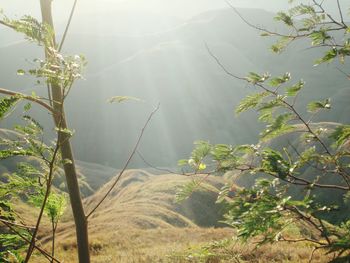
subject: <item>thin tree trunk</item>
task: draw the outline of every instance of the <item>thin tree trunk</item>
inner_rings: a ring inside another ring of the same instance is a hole
[[[54,113],[54,121],[56,125],[61,133],[60,139],[58,142],[60,146],[62,159],[65,160],[70,160],[70,162],[64,162],[64,168],[70,201],[75,223],[78,249],[79,263],[90,263],[88,236],[88,223],[85,215],[79,188],[77,175],[75,165],[72,149],[70,142],[70,135],[60,131],[68,128],[63,105],[61,105],[63,95],[61,87],[57,85],[51,85],[51,92],[54,111],[61,113],[61,117]],[[43,23],[50,25],[53,29],[53,23],[51,9],[51,4],[52,0],[40,0]],[[47,51],[45,56],[49,56]],[[55,44],[55,39],[52,40]]]
[[[55,219],[51,219],[52,229],[52,241],[51,256],[52,257],[51,262],[52,263],[54,262],[53,259],[55,255],[55,242],[56,226],[54,220]]]

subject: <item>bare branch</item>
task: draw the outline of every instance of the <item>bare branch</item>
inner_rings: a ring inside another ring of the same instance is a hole
[[[157,167],[153,165],[145,159],[143,155],[139,152],[141,151],[136,151],[136,152],[139,156],[142,161],[151,168],[152,168],[159,171],[167,172],[171,174],[180,174],[178,173],[177,173],[168,169],[162,168]]]
[[[23,228],[29,230],[35,229],[35,227],[29,226],[23,225],[25,224],[20,224],[13,222],[8,221],[0,218],[0,222],[4,223],[9,224],[16,227]]]
[[[314,239],[307,238],[293,239],[289,239],[284,237],[280,237],[282,238],[278,240],[281,241],[283,241],[291,243],[304,242],[306,241],[307,242],[315,243],[321,245],[326,245],[326,244]]]
[[[75,0],[72,8],[70,14],[65,30],[61,41],[59,46],[58,51],[59,52],[61,51],[67,35],[72,19],[76,6],[77,2],[77,0]]]
[[[217,56],[212,53],[214,52],[212,52],[206,42],[205,44],[206,48],[210,56],[213,57],[217,64],[222,68],[225,73],[234,78],[237,79],[246,81],[247,80],[243,77],[240,77],[234,74],[228,70],[227,69],[221,62]]]
[[[55,114],[55,110],[48,104],[42,101],[41,98],[38,98],[31,96],[18,92],[14,92],[6,89],[0,88],[0,94],[3,94],[13,96],[17,96],[26,100],[34,102],[50,111],[51,113]]]
[[[337,4],[340,17],[341,21],[342,24],[347,27],[348,26],[344,23],[344,19],[341,7],[340,2],[341,1],[337,0]]]
[[[10,24],[5,22],[6,21],[0,20],[0,24],[10,28],[13,29],[15,29],[15,27]]]
[[[156,108],[152,111],[145,123],[143,127],[136,143],[131,153],[122,170],[119,174],[116,179],[112,185],[106,193],[92,210],[87,214],[86,218],[89,218],[104,201],[108,196],[117,184],[118,183],[129,164],[131,160],[135,154],[137,150],[143,136],[144,132],[146,129],[154,114],[159,110],[160,104],[158,104]]]
[[[48,259],[54,261],[52,262],[60,263],[60,261],[53,257],[47,252],[43,249],[36,245],[34,245],[35,250],[36,249],[43,255]],[[15,229],[15,228],[6,222],[2,221],[1,221],[4,225],[8,227],[10,230],[16,234],[26,242],[30,244],[30,240],[29,240]]]
[[[321,11],[325,14],[326,14],[326,15],[334,24],[338,25],[342,28],[344,28],[344,24],[341,23],[335,20],[330,14],[326,12],[322,5],[323,4],[323,0],[321,3],[319,3],[315,0],[312,0],[315,5],[315,6],[319,7]],[[339,2],[338,0],[336,1]],[[345,27],[346,29],[346,24]]]
[[[250,22],[238,11],[236,7],[235,7],[227,0],[224,1],[229,5],[229,6],[240,18],[240,19],[250,27],[259,31],[265,32],[271,35],[279,36],[283,37],[286,36],[277,32],[274,32],[256,25]]]

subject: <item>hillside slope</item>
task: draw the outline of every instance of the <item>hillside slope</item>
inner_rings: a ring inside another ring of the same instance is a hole
[[[93,262],[100,263],[107,263],[111,262],[126,263],[133,262],[138,263],[159,262],[163,263],[204,262],[236,262],[238,258],[240,262],[279,262],[308,262],[308,256],[313,248],[301,244],[293,246],[289,244],[269,245],[254,249],[254,244],[240,244],[232,239],[236,233],[230,228],[219,227],[215,228],[211,227],[220,217],[221,213],[220,208],[214,204],[215,196],[207,192],[192,195],[190,199],[181,204],[174,203],[174,195],[177,187],[191,178],[185,176],[172,174],[156,175],[140,170],[128,170],[123,178],[103,204],[90,219],[89,225],[91,253]],[[69,263],[77,262],[74,229],[69,213],[59,227],[57,240],[58,244],[56,254],[59,259]],[[113,181],[113,179],[96,193],[84,200],[88,211],[92,209]],[[314,258],[317,262],[327,262],[328,258],[322,257],[321,253],[315,253]],[[214,184],[218,186],[223,183],[222,178],[208,178]],[[231,246],[220,250],[220,244],[224,244],[232,242]],[[35,262],[44,262],[34,257]],[[210,253],[217,248],[216,255]]]
[[[90,233],[93,235],[100,235],[103,228],[103,232],[118,231],[125,228],[148,229],[183,227],[212,226],[217,226],[223,212],[219,206],[215,204],[216,196],[212,193],[203,191],[194,193],[189,199],[181,203],[175,203],[175,194],[179,187],[192,179],[187,176],[172,174],[155,175],[141,170],[128,170],[111,193],[106,200],[92,216],[90,219]],[[102,187],[94,194],[84,200],[87,211],[91,211],[116,179],[114,178]],[[68,223],[60,231],[60,236],[68,237],[74,235],[71,230],[72,225]],[[219,188],[223,183],[222,178],[212,177],[208,180]],[[65,221],[70,221],[70,216],[66,216]]]
[[[67,113],[72,129],[76,130],[73,142],[78,160],[120,167],[125,161],[152,106],[161,103],[161,107],[145,134],[140,150],[147,153],[147,160],[154,165],[172,167],[177,160],[185,157],[191,150],[193,141],[197,139],[209,140],[214,143],[250,143],[257,135],[257,126],[253,120],[253,113],[235,119],[232,111],[244,95],[256,91],[247,89],[245,84],[227,76],[206,50],[205,43],[228,70],[238,75],[244,76],[250,71],[264,72],[268,71],[276,75],[291,72],[294,81],[303,78],[306,82],[305,90],[300,98],[301,104],[312,98],[316,100],[325,97],[332,97],[341,90],[347,87],[346,78],[335,68],[328,64],[313,68],[313,61],[321,55],[321,50],[304,50],[301,42],[290,45],[288,51],[278,56],[269,53],[268,48],[274,39],[260,37],[257,31],[249,27],[230,9],[223,9],[203,13],[166,30],[146,35],[126,35],[119,32],[117,28],[107,28],[86,33],[73,29],[65,43],[65,53],[84,53],[89,63],[85,75],[86,81],[80,81],[73,89],[67,102]],[[17,69],[31,66],[22,67],[25,60],[43,56],[42,49],[22,42],[0,48],[0,56],[10,63],[0,63],[0,71],[3,76],[2,86],[10,89],[26,91],[36,90],[38,95],[46,92],[46,88],[33,86],[34,80],[26,77],[19,78],[16,74]],[[240,9],[241,13],[251,22],[273,29],[283,30],[273,19],[274,14],[259,9]],[[106,102],[111,96],[126,95],[141,98],[145,103],[132,103],[124,105],[112,105]],[[335,104],[335,108],[330,117],[337,121],[339,115],[342,121],[349,121],[341,105]],[[36,111],[32,113],[40,120],[49,118],[46,113]],[[131,167],[144,167],[142,160],[135,159]],[[102,24],[111,20],[113,15],[109,13]],[[10,120],[4,124],[9,127],[16,121]],[[48,121],[44,126],[52,125]]]

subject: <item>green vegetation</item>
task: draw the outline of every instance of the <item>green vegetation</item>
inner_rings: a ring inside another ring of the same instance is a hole
[[[53,117],[56,140],[47,146],[44,141],[44,128],[33,118],[27,115],[23,117],[28,124],[24,126],[17,125],[15,131],[20,135],[11,139],[1,138],[2,147],[0,157],[4,159],[12,158],[17,156],[32,157],[38,161],[39,167],[34,166],[29,163],[19,163],[17,171],[8,175],[0,189],[3,205],[0,211],[3,223],[9,232],[2,234],[2,240],[5,245],[1,247],[1,259],[8,262],[16,261],[28,263],[35,249],[52,262],[56,261],[55,256],[55,238],[58,222],[63,212],[65,205],[65,198],[62,193],[53,187],[53,181],[58,167],[63,166],[67,186],[75,221],[78,244],[78,253],[81,262],[90,262],[89,257],[87,222],[83,207],[73,155],[70,142],[73,132],[68,129],[64,107],[64,101],[70,92],[74,82],[82,77],[81,73],[86,60],[81,56],[65,56],[60,53],[62,44],[56,44],[51,13],[51,1],[41,1],[40,4],[43,17],[42,23],[30,16],[25,16],[18,20],[10,19],[1,13],[1,24],[23,34],[27,40],[44,47],[45,55],[45,60],[37,59],[33,61],[37,68],[27,70],[19,69],[16,74],[21,75],[27,74],[36,78],[38,84],[44,83],[48,90],[48,99],[40,97],[33,92],[28,95],[4,89],[0,90],[1,95],[11,95],[0,100],[1,119],[7,116],[17,103],[22,100],[33,102],[45,108]],[[14,211],[12,203],[25,198],[27,202],[39,207],[40,211],[33,227],[28,227]],[[37,239],[43,217],[46,212],[51,222],[52,245],[50,253],[40,248]],[[31,104],[24,105],[24,111],[30,110]],[[15,245],[13,241],[19,241]],[[16,239],[12,238],[15,233]]]
[[[296,103],[305,85],[303,81],[292,81],[291,74],[287,73],[273,78],[269,73],[259,74],[251,71],[248,76],[243,78],[235,77],[247,82],[251,88],[261,90],[244,98],[236,109],[237,115],[252,109],[258,112],[258,119],[265,124],[265,129],[260,133],[259,142],[251,145],[213,145],[204,141],[197,142],[189,160],[182,160],[180,164],[187,165],[196,172],[200,170],[209,173],[217,173],[230,172],[233,180],[238,177],[243,181],[248,177],[254,177],[251,184],[241,189],[228,185],[224,187],[218,196],[218,202],[226,205],[225,223],[236,229],[238,237],[245,242],[257,237],[257,245],[278,242],[309,242],[314,248],[310,258],[311,261],[315,250],[323,250],[325,254],[332,254],[335,260],[350,260],[350,238],[348,208],[348,200],[350,191],[349,140],[350,142],[349,126],[341,123],[331,124],[313,121],[316,115],[332,109],[330,98],[319,101],[311,101],[306,106],[308,114],[304,113]],[[272,51],[278,53],[284,51],[291,42],[301,39],[310,39],[312,47],[323,49],[324,55],[314,63],[330,63],[337,58],[343,65],[350,55],[349,28],[343,17],[343,11],[339,5],[337,19],[327,12],[317,0],[310,4],[299,4],[288,11],[278,13],[275,19],[284,23],[290,29],[288,34],[274,32],[248,24],[263,32],[262,36],[275,36],[280,39],[271,47]],[[192,193],[201,183],[190,183],[184,186],[185,193]],[[287,232],[290,226],[299,228],[298,234],[290,237]],[[205,167],[215,167],[210,170]]]
[[[189,159],[179,161],[184,173],[155,175],[139,170],[128,171],[122,176],[137,149],[146,126],[158,108],[151,113],[125,166],[114,179],[103,185],[115,173],[115,169],[89,164],[76,165],[70,142],[74,132],[68,128],[64,107],[66,99],[70,94],[75,81],[82,78],[82,70],[86,63],[83,56],[66,56],[61,53],[63,41],[57,45],[52,22],[50,0],[41,0],[43,23],[29,16],[14,20],[0,13],[0,23],[24,35],[27,40],[41,46],[45,51],[45,59],[33,59],[34,69],[18,69],[16,75],[34,77],[37,85],[49,88],[47,98],[33,92],[29,95],[0,88],[0,93],[6,97],[0,97],[0,121],[4,121],[14,112],[22,117],[12,130],[1,129],[0,148],[0,169],[0,262],[59,262],[61,261],[90,263],[90,257],[96,262],[265,262],[349,261],[350,257],[350,168],[349,163],[350,125],[321,119],[338,103],[328,98],[318,98],[314,101],[300,100],[304,91],[310,84],[300,79],[294,80],[289,72],[280,75],[251,72],[244,78],[229,72],[207,44],[209,53],[223,70],[237,81],[244,81],[252,92],[241,101],[236,109],[237,116],[251,110],[258,114],[258,119],[264,126],[257,143],[244,145],[212,144],[204,140],[197,141]],[[314,0],[311,4],[300,4],[285,12],[279,12],[275,19],[287,26],[279,33],[255,26],[234,10],[247,25],[262,32],[262,36],[279,38],[271,48],[274,53],[286,52],[289,46],[300,40],[302,46],[311,41],[311,47],[322,51],[322,55],[313,64],[339,63],[339,67],[346,65],[350,52],[348,17],[338,2],[338,13],[336,17],[326,11],[322,3]],[[46,126],[31,116],[32,104],[44,108],[50,115],[54,124],[50,135]],[[134,96],[114,96],[108,102],[142,101]],[[217,117],[200,113],[196,118],[206,120],[215,127]],[[238,43],[242,53],[251,51],[243,50],[244,43]],[[212,108],[203,104],[207,114]],[[92,223],[89,229],[90,243],[88,239],[88,222]],[[203,67],[203,74],[212,68]],[[226,96],[224,105],[231,100]],[[186,41],[194,37],[185,35]],[[153,36],[147,44],[155,41]],[[104,177],[97,178],[96,172]],[[196,94],[195,100],[202,100]],[[80,196],[88,196],[84,201]],[[316,79],[318,84],[324,80]],[[246,54],[253,57],[257,54]]]

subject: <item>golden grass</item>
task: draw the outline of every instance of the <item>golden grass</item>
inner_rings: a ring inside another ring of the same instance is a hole
[[[307,262],[313,248],[306,244],[294,244],[280,243],[255,249],[254,245],[230,242],[228,246],[224,247],[217,246],[221,240],[233,239],[234,233],[231,228],[207,228],[199,227],[193,223],[198,213],[203,217],[210,217],[215,211],[214,201],[205,195],[200,196],[193,200],[181,205],[174,203],[174,197],[177,187],[190,179],[184,176],[168,175],[154,175],[138,170],[132,170],[127,172],[117,188],[113,190],[111,195],[89,220],[89,228],[92,262],[101,263],[134,263],[162,262],[160,263],[203,262],[209,263],[226,262]],[[58,227],[56,256],[61,262],[72,263],[77,262],[77,253],[74,227],[69,209],[63,221]],[[92,196],[85,200],[87,211],[93,208],[108,187],[109,183],[103,187]],[[21,214],[31,213],[29,218],[35,219],[35,213],[24,206],[19,206]],[[314,262],[327,262],[327,258],[323,257],[321,252],[316,252],[314,258]],[[45,248],[50,251],[50,238],[48,234],[42,240]],[[47,262],[36,253],[30,262],[36,263]],[[44,220],[44,225],[41,235],[49,230]],[[188,212],[197,207],[201,208],[192,214]],[[219,184],[221,179],[212,177],[215,183]]]
[[[198,228],[195,227],[191,228],[130,229],[125,229],[112,232],[106,232],[96,233],[91,236],[91,250],[92,262],[99,263],[140,263],[157,262],[162,263],[203,262],[207,263],[232,262],[257,263],[264,262],[290,262],[297,263],[308,262],[312,247],[306,244],[294,244],[280,243],[272,245],[266,245],[256,249],[253,244],[232,243],[229,247],[216,249],[214,248],[207,250],[203,248],[210,247],[207,243],[219,242],[224,239],[228,239],[235,235],[232,229],[226,228],[215,229],[213,228]],[[63,262],[76,263],[76,246],[73,239],[59,240],[56,256]],[[314,254],[314,262],[327,262],[330,257],[324,257],[320,251]],[[35,256],[31,262],[47,262],[43,259]]]
[[[100,263],[105,262],[173,262],[169,255],[182,252],[190,246],[206,243],[211,240],[219,240],[232,235],[232,229],[219,229],[207,228],[207,229],[195,227],[189,228],[173,228],[145,229],[137,229],[133,228],[127,229],[122,229],[111,232],[95,233],[90,236],[92,262]],[[64,262],[77,262],[76,253],[76,247],[74,239],[65,239],[58,242],[57,257]],[[34,257],[32,262],[45,262],[43,258]]]

